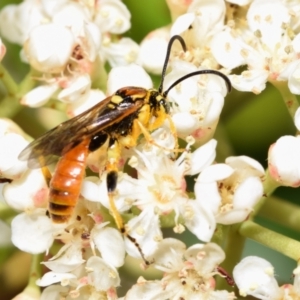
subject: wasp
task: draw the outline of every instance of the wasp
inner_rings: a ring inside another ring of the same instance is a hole
[[[115,205],[113,197],[117,187],[118,171],[118,165],[121,158],[121,152],[123,148],[131,148],[136,146],[139,138],[142,134],[149,141],[151,141],[150,132],[161,127],[165,120],[169,120],[171,130],[175,135],[176,131],[170,116],[170,107],[167,97],[169,91],[182,81],[192,76],[203,74],[214,74],[223,78],[229,91],[231,87],[229,79],[223,74],[214,70],[199,70],[188,74],[175,81],[167,90],[163,92],[163,83],[172,46],[175,40],[180,42],[184,51],[186,51],[186,46],[183,39],[179,36],[174,36],[170,39],[162,72],[162,79],[158,89],[147,89],[132,86],[119,89],[115,93],[81,114],[62,123],[35,140],[24,149],[18,157],[22,160],[27,160],[29,168],[40,168],[55,162],[56,156],[60,157],[50,182],[48,212],[54,223],[66,223],[70,218],[79,197],[82,183],[85,173],[87,157],[90,153],[104,147],[106,153],[105,169],[107,174],[106,182],[111,212],[120,231],[125,234],[125,228],[121,217]]]

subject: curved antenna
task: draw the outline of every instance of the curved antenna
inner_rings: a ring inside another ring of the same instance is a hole
[[[204,74],[212,74],[217,75],[223,78],[226,84],[228,93],[231,91],[231,83],[228,77],[222,73],[216,70],[198,70],[185,75],[176,80],[167,90],[163,92],[163,96],[166,97],[170,90],[176,86],[178,84],[188,78],[194,76]]]
[[[182,37],[178,35],[173,35],[175,36],[171,37],[170,41],[169,41],[166,55],[163,67],[161,78],[161,82],[159,86],[158,91],[160,93],[162,93],[163,89],[163,83],[165,76],[166,71],[169,59],[172,46],[175,40],[178,40],[180,43],[185,53],[186,49],[186,45]]]

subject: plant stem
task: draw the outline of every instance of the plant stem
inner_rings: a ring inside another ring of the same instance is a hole
[[[239,232],[242,236],[252,239],[256,241],[289,257],[297,261],[299,257],[300,242],[297,241],[268,229],[256,224],[252,221],[247,221],[243,223],[242,222]]]
[[[278,90],[279,91],[290,114],[292,118],[293,119],[294,119],[295,113],[299,106],[299,104],[295,94],[292,94],[289,89],[288,84],[286,81],[270,81]]]
[[[268,170],[267,168],[265,178],[263,182],[263,186],[264,194],[262,198],[259,201],[254,208],[253,213],[252,211],[251,218],[252,218],[259,212],[261,208],[265,203],[267,199],[273,192],[276,188],[280,186],[280,184],[275,181],[270,175]]]
[[[225,235],[225,237],[223,249],[225,251],[226,255],[226,259],[223,264],[221,265],[225,270],[231,277],[233,269],[238,262],[240,261],[244,247],[245,241],[245,237],[239,234],[239,230],[240,224],[236,224],[234,225],[226,226],[228,230],[228,231]],[[222,278],[221,278],[217,280],[218,284],[218,289],[228,289],[228,285],[226,281]]]
[[[16,97],[16,95],[18,91],[18,86],[14,80],[4,66],[0,62],[0,77],[8,93],[8,96],[11,97]]]
[[[268,199],[268,200],[259,212],[259,216],[266,218],[278,224],[293,230],[300,232],[300,222],[299,224],[300,216],[300,211],[298,206],[294,204],[288,202],[276,197],[272,197]]]

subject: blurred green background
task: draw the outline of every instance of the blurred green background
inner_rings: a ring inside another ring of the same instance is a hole
[[[234,91],[226,97],[225,106],[221,117],[219,129],[216,136],[219,141],[218,147],[220,161],[224,160],[224,153],[231,155],[247,155],[258,160],[263,166],[267,167],[267,154],[269,146],[282,136],[295,134],[295,128],[279,94],[272,86],[268,85],[266,90],[259,95]],[[124,2],[132,13],[132,27],[125,35],[131,37],[139,43],[148,32],[170,23],[170,16],[165,1],[159,0],[144,1],[126,0]],[[12,248],[0,250],[0,299],[8,299],[21,290],[26,283],[26,273],[28,269],[30,260],[29,255],[22,253]],[[297,264],[281,254],[266,248],[252,241],[247,241],[247,246],[243,255],[257,255],[265,258],[273,264],[279,282],[292,283],[292,271]],[[36,137],[48,129],[42,126],[35,126],[39,121],[39,109],[22,108],[13,119],[31,136]],[[15,80],[19,83],[28,71],[28,66],[20,63],[19,55],[20,47],[9,44],[6,40],[7,52],[3,63],[10,71]],[[293,231],[268,219],[266,212],[262,216],[257,216],[257,222],[264,226],[294,238],[300,240],[299,230]],[[281,188],[274,194],[298,205],[300,196],[299,189]],[[186,242],[189,246],[196,241],[193,235],[185,235]],[[62,112],[51,116],[56,116],[56,124],[60,123],[64,117]],[[0,8],[13,1],[0,0]],[[0,99],[6,94],[0,83]],[[127,272],[131,268],[126,267],[123,272]],[[14,1],[15,4],[21,1]],[[127,288],[125,283],[123,287]]]

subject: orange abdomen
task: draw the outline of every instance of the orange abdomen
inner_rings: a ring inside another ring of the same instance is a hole
[[[89,151],[88,149],[90,141],[87,139],[70,150],[63,156],[62,156],[57,164],[54,174],[50,182],[49,203],[49,212],[52,220],[56,223],[66,223],[71,216],[79,197],[82,183],[85,173],[86,161]]]

